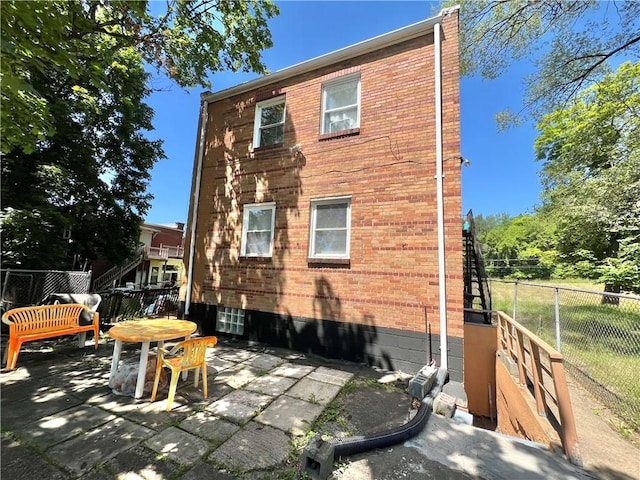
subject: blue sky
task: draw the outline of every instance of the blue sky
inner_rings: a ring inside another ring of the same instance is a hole
[[[533,143],[537,133],[530,123],[498,134],[494,114],[508,107],[517,112],[521,107],[523,88],[522,79],[530,65],[522,61],[497,80],[484,80],[480,78],[461,78],[461,153],[472,164],[462,170],[463,214],[472,209],[477,214],[490,215],[504,212],[515,215],[531,210],[538,200],[539,188],[537,173],[539,165],[534,159]],[[438,3],[425,1],[360,1],[356,2],[334,1],[279,1],[280,15],[269,22],[274,46],[262,55],[269,71],[275,71],[422,20],[437,13]],[[146,218],[147,222],[158,224],[187,221],[190,188],[195,146],[200,93],[205,89],[198,88],[188,91],[179,88],[168,79],[156,78],[153,85],[163,90],[152,95],[147,102],[155,111],[154,130],[148,137],[163,139],[167,159],[159,161],[153,169],[149,190],[155,197]],[[213,91],[221,90],[254,78],[256,74],[224,73],[212,75]]]

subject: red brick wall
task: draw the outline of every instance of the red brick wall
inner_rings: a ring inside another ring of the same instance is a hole
[[[192,302],[233,306],[285,315],[357,323],[420,332],[426,331],[425,310],[432,334],[439,334],[436,190],[434,74],[434,44],[430,34],[350,61],[209,104],[197,225]],[[458,50],[457,15],[451,15],[443,24],[442,63],[445,217],[448,335],[463,337],[463,291],[462,266]],[[310,200],[323,197],[351,195],[351,254],[349,266],[317,267],[308,263]],[[359,135],[320,140],[321,85],[324,80],[350,72],[361,72],[361,119]],[[273,201],[277,202],[274,258],[262,260],[239,258],[243,204]],[[283,147],[251,152],[256,101],[286,93],[285,143]],[[302,155],[292,154],[288,148],[296,144],[302,145]]]
[[[169,228],[164,228],[161,226],[154,225],[153,228],[160,231],[153,236],[151,244],[152,247],[169,246],[174,246],[178,247],[182,246],[182,241],[183,233],[175,229]]]

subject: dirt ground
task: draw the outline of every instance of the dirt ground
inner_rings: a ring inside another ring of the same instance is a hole
[[[640,480],[640,435],[627,432],[620,432],[615,427],[621,423],[607,408],[576,382],[568,378],[569,387],[578,436],[579,446],[583,461],[585,470],[599,479],[606,480]]]

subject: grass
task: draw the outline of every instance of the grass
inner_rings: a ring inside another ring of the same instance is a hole
[[[561,351],[566,361],[592,380],[593,386],[585,385],[591,391],[596,390],[603,401],[613,410],[634,425],[640,425],[640,383],[637,378],[640,367],[640,301],[622,298],[619,305],[602,304],[602,295],[563,289],[561,287],[603,291],[603,286],[585,280],[553,281],[534,280],[530,283],[560,287],[558,293]],[[516,320],[552,346],[556,348],[555,303],[555,289],[518,284]],[[510,317],[513,313],[514,287],[513,283],[492,282],[491,287],[493,309],[505,311]]]

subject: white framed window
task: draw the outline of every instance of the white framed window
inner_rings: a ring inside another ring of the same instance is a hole
[[[275,145],[284,143],[285,104],[285,96],[278,97],[257,103],[254,124],[254,137],[253,144],[255,148]]]
[[[348,259],[350,255],[351,203],[351,197],[335,197],[311,201],[310,237],[309,248],[309,257],[316,259],[321,258]]]
[[[243,221],[241,245],[241,255],[252,257],[272,257],[274,234],[275,216],[276,202],[268,202],[270,203],[250,204],[243,205]]]
[[[360,76],[359,75],[350,75],[324,83],[322,87],[322,107],[321,134],[327,134],[352,129],[359,128],[360,124]]]
[[[218,332],[242,335],[244,331],[245,319],[245,310],[238,308],[221,306],[217,306],[217,314],[216,329]]]

